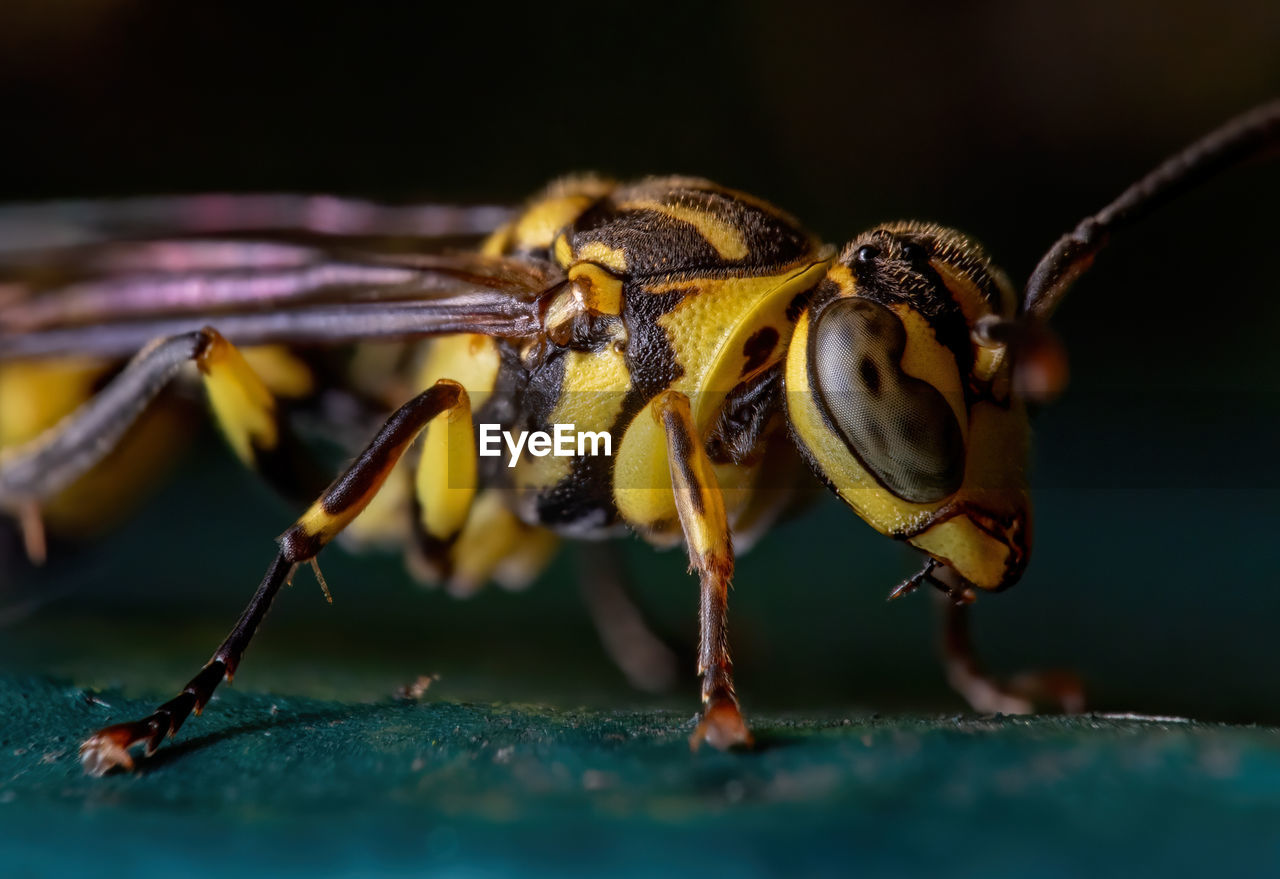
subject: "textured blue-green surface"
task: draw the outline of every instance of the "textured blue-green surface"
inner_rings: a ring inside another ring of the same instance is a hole
[[[87,729],[141,713],[150,703],[39,678],[0,678],[0,860],[6,876],[77,874],[214,876],[255,864],[275,875],[528,875],[777,874],[1069,876],[1082,874],[1267,875],[1280,868],[1280,737],[1276,729],[1095,717],[1030,719],[854,715],[817,718],[755,717],[761,747],[751,753],[689,753],[690,716],[666,712],[562,711],[533,706],[463,704],[432,699],[351,704],[227,692],[137,773],[90,780],[79,772],[75,745]]]

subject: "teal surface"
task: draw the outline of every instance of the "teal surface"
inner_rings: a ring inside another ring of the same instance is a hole
[[[1092,708],[1264,725],[1078,719],[986,720],[962,714],[937,665],[927,595],[886,605],[882,595],[917,562],[830,502],[783,526],[741,561],[732,602],[739,691],[763,747],[750,754],[689,753],[696,689],[691,655],[697,594],[680,555],[623,545],[638,598],[688,670],[673,693],[656,699],[631,692],[603,654],[576,593],[573,553],[565,553],[526,595],[490,590],[468,602],[410,588],[396,558],[326,553],[322,560],[336,603],[327,606],[305,573],[274,609],[235,681],[138,775],[91,780],[80,774],[75,746],[92,729],[146,713],[197,670],[241,608],[290,513],[210,443],[191,456],[176,480],[106,541],[59,550],[45,570],[21,573],[0,601],[0,876],[363,876],[830,875],[889,876],[1270,875],[1280,873],[1280,674],[1272,634],[1280,597],[1264,558],[1274,530],[1275,482],[1255,487],[1065,488],[1060,474],[1039,494],[1040,556],[1025,585],[976,606],[978,644],[997,672],[1065,665],[1083,674]],[[1090,458],[1071,431],[1069,404],[1045,418],[1046,457]],[[220,532],[211,536],[178,513],[191,495],[214,499]],[[396,701],[391,694],[420,674],[441,674],[422,702]],[[1161,422],[1114,418],[1110,431],[1156,432]]]
[[[986,721],[963,716],[935,660],[936,623],[924,594],[887,606],[883,595],[919,566],[919,556],[873,532],[833,498],[776,529],[737,565],[730,621],[740,693],[764,747],[751,754],[688,753],[698,596],[680,553],[623,546],[639,603],[683,661],[684,678],[661,700],[633,694],[604,655],[578,598],[571,555],[524,595],[489,590],[467,603],[412,588],[397,558],[326,551],[321,560],[337,602],[327,607],[305,573],[273,611],[231,688],[136,777],[82,778],[73,752],[84,733],[167,699],[213,650],[257,584],[278,535],[298,514],[241,471],[220,441],[206,435],[156,497],[95,542],[56,545],[45,570],[29,571],[0,519],[0,876],[511,875],[1204,876],[1279,875],[1280,572],[1274,561],[1280,499],[1280,289],[1275,262],[1280,162],[1229,174],[1115,240],[1054,320],[1072,356],[1068,394],[1035,418],[1036,549],[1022,584],[975,607],[977,645],[996,673],[1057,666],[1081,673],[1093,709],[1193,716],[1204,724],[1051,719]],[[674,17],[649,4],[594,4],[586,17],[542,5],[416,4],[420,17],[322,2],[272,15],[268,4],[0,3],[0,100],[8,127],[0,200],[200,191],[323,191],[394,200],[517,201],[564,172],[701,174],[777,202],[833,243],[883,220],[912,217],[952,224],[979,237],[1017,282],[1049,243],[1178,146],[1280,90],[1280,3],[1163,3],[1157,25],[1149,4],[933,4],[920,17],[879,2],[685,3]],[[442,676],[420,704],[393,701],[395,688],[432,672]]]
[[[394,700],[355,704],[226,692],[137,773],[92,780],[80,774],[75,745],[88,729],[146,711],[150,702],[87,692],[47,678],[0,678],[0,859],[6,875],[224,875],[231,868],[280,876],[517,875],[817,875],[837,872],[859,876],[1273,875],[1280,865],[1280,732],[1265,728],[1099,717],[1033,719],[854,715],[754,717],[761,746],[751,753],[689,753],[690,715],[657,711],[566,711],[533,706]]]

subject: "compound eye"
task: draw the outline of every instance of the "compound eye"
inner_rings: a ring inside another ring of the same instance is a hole
[[[955,493],[963,482],[965,458],[963,435],[952,408],[940,392],[926,382],[904,373],[900,364],[907,342],[906,330],[897,315],[882,305],[863,299],[836,300],[820,314],[815,325],[810,363],[818,400],[850,449],[880,483],[904,501],[933,504]]]
[[[880,252],[879,249],[871,245],[864,245],[859,247],[855,254],[855,260],[859,263],[870,263],[878,257]]]

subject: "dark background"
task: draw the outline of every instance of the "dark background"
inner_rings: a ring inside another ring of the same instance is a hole
[[[0,9],[0,200],[217,190],[323,191],[396,200],[517,201],[565,171],[702,174],[771,199],[835,242],[881,220],[911,217],[953,224],[981,238],[1015,279],[1023,279],[1051,241],[1177,147],[1280,91],[1280,6],[1274,3],[1077,2],[1053,11],[1041,4],[688,3],[678,16],[642,4],[536,5],[517,13],[480,4],[414,5],[410,15],[389,4],[28,2]],[[1273,557],[1279,496],[1280,284],[1276,272],[1280,172],[1274,165],[1242,169],[1183,200],[1116,242],[1077,289],[1056,323],[1073,353],[1073,386],[1036,424],[1037,551],[1023,584],[976,607],[981,648],[999,671],[1057,665],[1082,671],[1095,707],[1280,723],[1280,660],[1274,647],[1280,596]],[[247,599],[292,512],[239,470],[214,436],[205,436],[182,464],[176,480],[108,539],[54,559],[45,572],[17,571],[0,596],[0,664],[65,675],[83,684],[123,683],[131,693],[166,693],[198,667]],[[412,590],[394,558],[350,558],[332,550],[323,560],[338,604],[326,608],[305,574],[272,615],[236,686],[374,699],[421,673],[441,672],[440,697],[616,704],[637,701],[601,653],[577,597],[568,555],[527,595],[490,592],[468,604]],[[917,561],[829,498],[740,560],[732,606],[739,681],[746,706],[816,710],[848,705],[958,710],[933,660],[934,621],[924,594],[888,607],[882,597]],[[645,604],[665,637],[688,652],[695,637],[696,587],[678,553],[657,554],[633,540],[625,548]],[[689,679],[665,704],[695,708],[691,657]]]

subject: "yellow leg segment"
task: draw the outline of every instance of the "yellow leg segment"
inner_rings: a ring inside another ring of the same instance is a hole
[[[416,478],[416,492],[419,504],[421,526],[432,539],[443,541],[451,540],[463,528],[474,498],[478,479],[477,468],[478,460],[469,395],[460,385],[457,402],[429,422]]]
[[[275,397],[239,350],[214,330],[205,328],[209,340],[196,359],[216,422],[236,455],[247,466],[253,467],[258,457],[277,448],[280,439]]]
[[[550,562],[559,547],[559,538],[554,532],[541,528],[528,528],[508,554],[493,570],[492,577],[499,586],[510,591],[520,591],[529,587]]]
[[[727,631],[727,598],[734,565],[733,547],[723,497],[712,466],[696,428],[688,398],[679,392],[665,391],[657,400],[655,412],[666,434],[670,471],[676,508],[686,540],[692,569],[698,570],[701,585],[699,669],[702,680],[703,716],[690,741],[695,750],[703,741],[719,749],[751,745],[752,738],[741,713],[735,693]]]
[[[460,597],[471,596],[492,578],[507,589],[519,589],[529,584],[547,564],[558,545],[558,539],[550,531],[525,524],[508,507],[500,491],[488,490],[479,494],[462,530],[448,550],[450,569],[446,586],[450,594]]]

